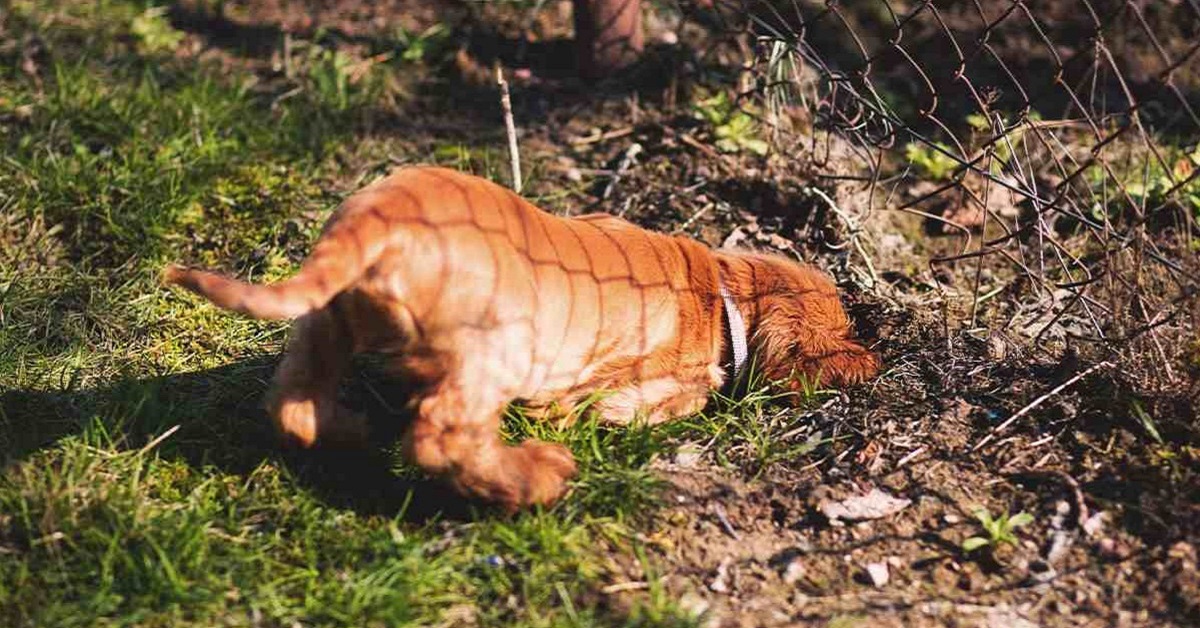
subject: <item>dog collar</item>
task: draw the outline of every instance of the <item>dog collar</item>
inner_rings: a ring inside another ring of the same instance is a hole
[[[730,368],[732,381],[738,379],[742,374],[748,359],[748,345],[746,329],[744,319],[733,298],[723,283],[719,281],[719,292],[724,306],[726,326],[732,350],[733,358]]]

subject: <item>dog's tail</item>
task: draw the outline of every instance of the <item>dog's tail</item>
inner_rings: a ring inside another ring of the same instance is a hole
[[[346,217],[334,224],[319,240],[297,274],[285,280],[271,284],[253,284],[206,271],[170,266],[164,272],[164,281],[181,286],[204,297],[220,307],[259,319],[293,319],[322,307],[357,280],[383,253],[389,244],[386,226],[360,215],[354,218]]]

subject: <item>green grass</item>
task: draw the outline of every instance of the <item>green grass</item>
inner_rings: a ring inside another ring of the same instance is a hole
[[[243,320],[158,285],[158,271],[169,260],[215,266],[258,279],[291,273],[339,195],[324,184],[346,167],[335,158],[369,142],[363,120],[389,99],[376,79],[343,80],[347,60],[312,44],[294,97],[254,89],[254,75],[170,56],[180,38],[160,11],[140,2],[110,0],[94,3],[13,2],[5,39],[36,35],[46,48],[37,58],[40,85],[20,71],[19,47],[0,49],[0,351],[0,626],[186,625],[450,625],[471,619],[481,625],[690,625],[696,623],[665,592],[637,536],[653,519],[661,482],[648,466],[683,440],[707,440],[716,459],[756,473],[777,461],[805,455],[821,442],[773,439],[796,420],[760,393],[667,428],[604,429],[585,417],[565,432],[511,415],[505,434],[515,440],[533,436],[567,443],[580,461],[581,473],[569,498],[554,508],[507,517],[469,508],[403,466],[386,442],[367,455],[281,453],[258,405],[286,329],[280,324]],[[615,564],[637,565],[649,589],[620,603],[600,591],[608,583],[630,579]],[[360,381],[348,391],[382,421],[388,410]],[[472,151],[492,163],[489,151],[464,148],[451,155],[409,156],[414,160],[441,159],[466,168]]]

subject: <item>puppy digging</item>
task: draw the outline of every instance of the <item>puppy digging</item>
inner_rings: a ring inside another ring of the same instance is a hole
[[[166,278],[223,308],[260,319],[296,319],[267,399],[268,410],[283,438],[296,446],[360,442],[367,437],[366,420],[336,403],[336,391],[353,353],[372,352],[384,356],[390,371],[412,389],[415,419],[402,436],[405,457],[428,473],[445,479],[462,494],[512,509],[553,502],[563,494],[576,469],[571,453],[560,445],[532,440],[511,447],[499,439],[500,416],[507,405],[516,401],[536,416],[552,420],[603,392],[591,409],[605,423],[622,425],[641,417],[654,424],[702,410],[711,392],[732,382],[752,361],[768,380],[797,391],[810,382],[847,386],[875,376],[879,359],[851,337],[851,325],[831,280],[817,270],[779,257],[711,250],[692,239],[657,234],[603,213],[563,219],[542,211],[511,192],[484,179],[437,167],[403,168],[355,193],[333,214],[297,275],[275,284],[257,285],[199,270],[168,268]]]

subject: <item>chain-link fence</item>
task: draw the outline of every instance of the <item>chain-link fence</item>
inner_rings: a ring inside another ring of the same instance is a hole
[[[932,267],[950,266],[975,276],[969,318],[977,319],[977,305],[990,296],[979,282],[980,270],[998,260],[1015,272],[1003,291],[1037,320],[1032,336],[1041,339],[1050,334],[1106,343],[1133,339],[1173,321],[1192,306],[1200,281],[1195,262],[1200,206],[1200,3],[1195,0],[1106,0],[902,1],[728,0],[704,9],[710,19],[754,44],[754,93],[764,97],[770,113],[775,103],[802,103],[817,112],[816,123],[851,141],[856,173],[881,208],[920,215],[937,231],[958,235],[956,250],[930,259]]]

